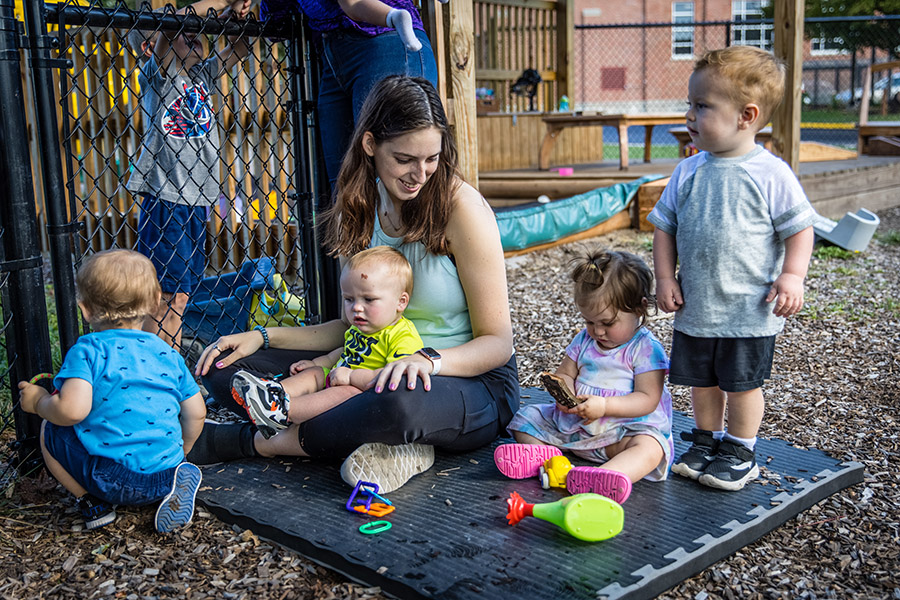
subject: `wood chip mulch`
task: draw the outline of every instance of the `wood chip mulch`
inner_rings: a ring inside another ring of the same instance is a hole
[[[764,537],[660,596],[672,600],[749,599],[900,599],[900,307],[900,208],[882,211],[879,232],[865,253],[840,256],[820,251],[811,264],[805,308],[779,336],[772,379],[763,389],[768,403],[761,436],[781,438],[801,448],[818,448],[837,458],[865,464],[865,482],[835,494]],[[173,535],[159,535],[153,529],[151,508],[124,508],[115,524],[94,532],[86,532],[72,500],[54,481],[22,478],[0,503],[0,598],[122,598],[128,600],[167,598],[342,599],[384,598],[379,589],[360,586],[285,549],[257,538],[250,530],[233,529],[201,509],[190,526]],[[568,262],[584,242],[520,256],[507,261],[510,293],[521,384],[534,387],[539,371],[555,368],[569,340],[581,326],[568,281]],[[651,235],[625,229],[587,242],[631,251],[651,261]],[[659,314],[649,325],[667,346],[671,342],[672,318]],[[675,409],[690,413],[688,389],[674,386]]]

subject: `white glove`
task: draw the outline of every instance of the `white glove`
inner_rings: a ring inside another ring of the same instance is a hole
[[[422,49],[422,44],[416,37],[409,12],[403,9],[392,8],[388,14],[386,20],[387,25],[395,29],[408,50],[412,52],[417,52]]]

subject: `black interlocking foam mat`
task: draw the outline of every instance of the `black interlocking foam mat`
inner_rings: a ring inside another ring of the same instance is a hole
[[[755,540],[827,496],[863,480],[863,465],[841,462],[817,450],[798,449],[781,440],[760,439],[756,451],[765,476],[738,492],[716,491],[675,475],[660,483],[638,481],[625,505],[625,531],[601,543],[580,542],[550,522],[528,517],[515,526],[506,524],[507,498],[515,490],[531,503],[553,502],[565,496],[562,489],[543,490],[537,480],[508,480],[493,466],[492,447],[461,455],[437,454],[434,467],[388,495],[397,510],[384,518],[393,524],[389,531],[365,536],[357,528],[375,518],[349,512],[344,508],[352,489],[340,480],[339,464],[283,459],[242,461],[205,467],[199,501],[225,522],[237,524],[366,585],[379,586],[388,594],[404,598],[651,598]],[[675,414],[675,432],[690,430],[693,420],[682,414]],[[526,389],[526,402],[551,401],[543,390]],[[686,449],[687,443],[676,440],[676,456]]]

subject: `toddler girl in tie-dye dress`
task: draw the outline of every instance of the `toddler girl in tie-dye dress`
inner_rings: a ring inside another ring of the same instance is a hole
[[[496,465],[507,476],[515,478],[535,477],[544,461],[565,451],[592,462],[603,463],[603,467],[574,467],[566,476],[566,487],[570,493],[592,492],[602,494],[621,503],[629,496],[632,482],[644,478],[658,482],[665,479],[673,459],[671,396],[664,384],[669,362],[663,346],[644,325],[653,301],[651,271],[639,257],[625,252],[596,251],[576,260],[572,273],[575,303],[585,320],[585,326],[569,345],[556,373],[581,402],[571,409],[558,403],[529,405],[520,408],[508,427],[518,443],[499,445],[494,454]]]

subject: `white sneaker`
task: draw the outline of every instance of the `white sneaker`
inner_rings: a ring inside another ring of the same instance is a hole
[[[355,486],[360,480],[379,485],[379,493],[389,493],[403,486],[410,478],[431,468],[434,462],[434,446],[419,444],[388,445],[381,443],[368,443],[360,446],[346,458],[341,467],[341,478],[350,485]]]

